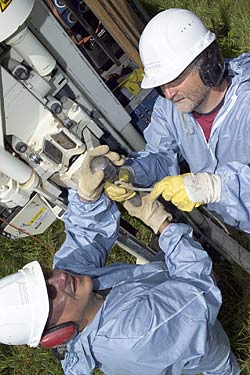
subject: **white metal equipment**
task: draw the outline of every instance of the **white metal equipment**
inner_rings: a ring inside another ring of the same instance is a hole
[[[1,80],[0,91],[1,102],[0,121],[0,215],[2,219],[1,234],[13,238],[26,236],[26,232],[33,235],[43,232],[57,217],[62,218],[66,209],[67,199],[67,188],[75,186],[82,158],[85,150],[101,143],[110,143],[112,147],[126,151],[140,149],[144,146],[143,138],[132,126],[129,115],[104,82],[103,78],[98,74],[52,13],[47,3],[42,0],[10,0],[0,2],[0,76]]]

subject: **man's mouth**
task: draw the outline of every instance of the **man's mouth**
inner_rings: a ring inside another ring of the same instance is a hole
[[[178,99],[173,100],[174,105],[175,104],[180,102],[186,99],[187,98],[183,97]]]
[[[71,275],[68,275],[67,280],[67,282],[68,288],[73,295],[76,293],[77,287],[77,281],[75,277]]]
[[[77,281],[76,277],[72,277],[73,281],[72,285],[74,294],[76,293],[77,287]]]

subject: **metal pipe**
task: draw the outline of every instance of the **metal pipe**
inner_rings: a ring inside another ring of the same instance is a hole
[[[2,69],[0,65],[0,147],[5,148],[4,138],[6,126],[5,118],[4,103],[3,85],[2,82]]]
[[[32,175],[33,171],[31,167],[20,160],[1,147],[0,148],[0,158],[1,162],[0,167],[0,172],[12,179],[20,184],[24,184],[29,181]]]
[[[29,29],[26,27],[18,33],[6,40],[6,44],[7,44],[14,48],[24,59],[34,70],[38,72],[38,74],[42,76],[46,76],[52,72],[56,65],[56,61],[54,58]]]

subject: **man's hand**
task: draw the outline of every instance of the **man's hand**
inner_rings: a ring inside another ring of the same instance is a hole
[[[105,192],[110,199],[118,202],[122,202],[130,199],[136,195],[137,194],[133,191],[124,187],[121,185],[116,185],[112,183],[108,182],[106,182],[104,186]],[[133,176],[131,172],[128,168],[125,167],[120,169],[119,174],[119,181],[131,184],[133,180]]]
[[[164,229],[172,219],[172,215],[166,211],[161,203],[157,200],[153,202],[150,198],[149,194],[145,195],[146,196],[141,196],[142,200],[142,203],[140,207],[135,207],[129,200],[125,201],[123,205],[130,215],[136,217],[142,221],[147,225],[152,228],[152,229],[156,235],[159,231],[160,227],[163,228],[162,224],[166,222]]]
[[[190,212],[194,208],[207,203],[218,202],[220,201],[221,191],[221,179],[219,175],[204,173],[192,174],[191,172],[186,174],[166,177],[156,184],[150,194],[150,198],[153,200],[157,199],[161,194],[166,201],[171,201],[175,206],[181,210]]]
[[[124,160],[119,154],[115,152],[109,151],[109,147],[106,145],[102,145],[85,152],[83,163],[82,162],[78,186],[78,194],[80,198],[85,201],[90,201],[97,200],[100,196],[102,192],[104,183],[103,181],[104,177],[104,171],[99,171],[93,172],[90,167],[91,160],[97,156],[104,156],[108,158],[114,165],[119,166],[123,165]]]

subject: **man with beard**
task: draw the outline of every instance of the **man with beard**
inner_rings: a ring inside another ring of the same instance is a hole
[[[169,9],[159,13],[147,24],[140,38],[140,54],[145,73],[142,83],[142,89],[157,88],[161,94],[157,99],[154,107],[150,124],[144,132],[146,143],[145,151],[128,155],[125,163],[126,167],[121,170],[120,180],[140,186],[153,187],[150,198],[154,200],[161,194],[166,201],[170,201],[181,210],[188,211],[203,204],[208,204],[208,209],[213,210],[224,222],[250,233],[250,168],[250,148],[249,135],[250,113],[249,107],[250,95],[250,54],[244,54],[225,64],[214,33],[208,30],[197,16],[188,10],[180,9]],[[135,193],[123,187],[107,183],[105,189],[110,198],[117,201],[123,201],[132,197]],[[191,173],[180,174],[180,164],[183,160],[187,163]]]

